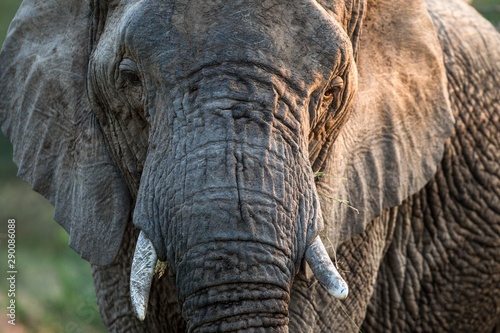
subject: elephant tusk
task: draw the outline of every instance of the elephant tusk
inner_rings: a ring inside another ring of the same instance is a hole
[[[145,319],[151,285],[157,259],[157,255],[152,243],[141,230],[138,238],[132,263],[130,281],[130,293],[133,309],[137,317],[141,321]]]
[[[326,250],[320,237],[318,236],[305,252],[306,259],[314,274],[322,286],[334,297],[340,299],[345,299],[348,294],[348,284],[345,282],[332,262]]]

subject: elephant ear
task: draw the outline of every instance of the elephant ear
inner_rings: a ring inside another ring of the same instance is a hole
[[[15,162],[19,167],[18,175],[51,202],[55,207],[55,218],[70,235],[70,246],[92,264],[102,265],[111,263],[117,254],[130,213],[131,197],[125,182],[106,148],[103,136],[89,104],[86,89],[86,75],[91,43],[90,39],[92,28],[92,9],[89,1],[80,0],[76,1],[25,0],[11,24],[7,37],[0,55],[0,119],[2,131],[13,142]]]
[[[453,133],[454,123],[447,91],[447,82],[442,51],[424,1],[368,0],[358,47],[357,67],[359,74],[359,88],[350,117],[333,146],[331,158],[324,171],[326,175],[318,183],[318,191],[322,201],[322,207],[325,218],[333,231],[329,237],[338,244],[357,233],[363,232],[370,221],[381,214],[384,209],[399,205],[408,197],[422,189],[435,173],[443,155],[445,141]]]

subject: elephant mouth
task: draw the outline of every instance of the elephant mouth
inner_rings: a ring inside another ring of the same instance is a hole
[[[132,264],[130,280],[130,290],[131,300],[135,314],[141,321],[145,319],[147,312],[147,307],[151,285],[158,257],[151,241],[150,241],[141,230],[137,243]],[[345,299],[348,294],[348,286],[341,276],[330,258],[320,237],[319,235],[306,250],[305,255],[306,260],[314,274],[320,283],[328,292],[332,296],[338,299]]]

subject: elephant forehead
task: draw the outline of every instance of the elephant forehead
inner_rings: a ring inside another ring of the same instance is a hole
[[[340,71],[352,57],[352,50],[348,36],[336,21],[321,7],[314,1],[297,1],[269,0],[261,2],[245,1],[202,1],[193,0],[173,2],[161,1],[151,1],[143,6],[133,6],[125,27],[124,38],[125,45],[139,51],[141,56],[148,55],[164,69],[170,70],[174,76],[179,77],[207,64],[230,62],[263,63],[280,70],[289,70],[288,76],[308,81],[326,80],[336,71]]]

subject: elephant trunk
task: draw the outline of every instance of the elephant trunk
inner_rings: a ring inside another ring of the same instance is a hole
[[[288,332],[288,305],[290,297],[289,290],[291,276],[283,253],[274,246],[261,244],[253,242],[226,241],[222,244],[218,243],[205,244],[192,249],[186,254],[186,258],[178,265],[176,278],[181,286],[179,296],[182,306],[183,317],[187,320],[189,332],[231,332],[235,331],[248,332]]]
[[[227,332],[231,331],[264,332],[287,332],[290,289],[305,250],[307,226],[304,222],[312,220],[310,205],[304,205],[305,199],[292,196],[295,177],[291,174],[283,175],[284,166],[258,156],[260,149],[245,147],[239,148],[237,143],[225,143],[219,151],[216,145],[210,147],[214,152],[198,151],[193,153],[194,158],[185,164],[193,167],[188,178],[181,182],[190,188],[178,188],[166,202],[154,205],[168,207],[161,230],[165,230],[163,245],[166,249],[166,258],[174,275],[183,317],[187,321],[188,332]],[[282,203],[288,203],[289,208]]]
[[[300,107],[292,97],[278,95],[279,80],[266,78],[258,70],[245,78],[235,76],[236,71],[226,74],[217,73],[214,68],[199,74],[178,96],[170,112],[156,113],[150,136],[150,147],[139,190],[133,221],[151,241],[144,252],[157,252],[160,259],[168,261],[169,269],[175,276],[179,301],[190,332],[221,332],[228,331],[269,332],[287,332],[289,298],[293,278],[300,267],[307,245],[312,243],[322,226],[318,200],[308,158],[306,136],[300,114],[295,108]],[[145,262],[146,276],[150,277],[155,259],[154,255],[145,261],[138,260],[138,266]]]
[[[172,247],[167,248],[167,257],[173,262],[179,301],[189,332],[227,332],[231,331],[262,332],[287,332],[290,289],[304,252],[307,226],[304,222],[312,219],[312,211],[302,204],[307,200],[294,193],[292,185],[300,182],[282,159],[263,147],[259,147],[262,143],[240,143],[236,141],[225,141],[222,149],[218,151],[217,145],[213,146],[209,157],[202,157],[208,166],[197,169],[195,177],[198,187],[179,205],[171,208],[170,222]]]

